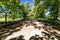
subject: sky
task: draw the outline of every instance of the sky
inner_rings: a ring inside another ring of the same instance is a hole
[[[21,3],[24,4],[25,2],[29,2],[33,7],[33,0],[21,0]]]

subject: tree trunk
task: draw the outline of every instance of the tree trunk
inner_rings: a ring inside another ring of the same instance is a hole
[[[7,13],[5,13],[5,24],[7,24]]]
[[[57,21],[58,19],[58,18],[59,6],[58,0],[54,1],[56,2],[56,11],[54,15],[54,20]]]

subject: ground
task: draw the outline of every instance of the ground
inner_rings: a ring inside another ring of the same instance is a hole
[[[47,23],[45,23],[40,21],[34,20],[30,20],[32,21],[21,21],[17,24],[12,26],[15,26],[17,27],[10,27],[5,29],[1,29],[0,32],[1,37],[0,35],[1,40],[45,40],[43,39],[47,40],[51,39],[52,40],[60,40],[60,31],[57,30],[52,28],[53,26]],[[20,25],[18,26],[15,25]]]

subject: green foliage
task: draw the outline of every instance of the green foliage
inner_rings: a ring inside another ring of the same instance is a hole
[[[29,20],[33,19],[34,21],[34,19],[39,20],[37,19],[45,18],[42,20],[45,20],[47,16],[47,19],[50,19],[46,21],[52,22],[49,20],[53,19],[52,23],[53,22],[54,23],[58,18],[58,16],[60,16],[59,13],[60,15],[60,0],[34,0],[34,6],[32,6],[28,3],[30,2],[26,2],[23,4],[20,3],[20,0],[0,0],[0,7],[5,14],[5,21],[7,21],[7,17],[9,17],[13,19],[21,18],[25,20]],[[48,12],[49,10],[49,15],[45,16],[45,13]],[[59,18],[60,18],[60,17],[59,17]]]
[[[45,4],[44,6],[41,0],[35,1],[37,0],[34,0],[34,9],[35,19],[38,18],[44,18],[45,17],[45,13],[47,9],[46,10]]]

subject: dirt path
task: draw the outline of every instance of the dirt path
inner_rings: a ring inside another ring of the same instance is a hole
[[[36,38],[41,38],[39,39],[36,40],[40,40],[60,40],[59,37],[60,39],[60,31],[53,29],[51,25],[43,23],[44,22],[32,21],[25,21],[20,23],[24,24],[23,25],[11,30],[9,30],[9,32],[3,34],[1,37],[5,37],[0,40],[33,40],[33,39],[30,38],[33,36],[34,36],[34,40],[35,40],[37,39]],[[35,36],[36,36],[37,37],[35,37]],[[21,39],[21,37],[22,37],[22,38]]]

